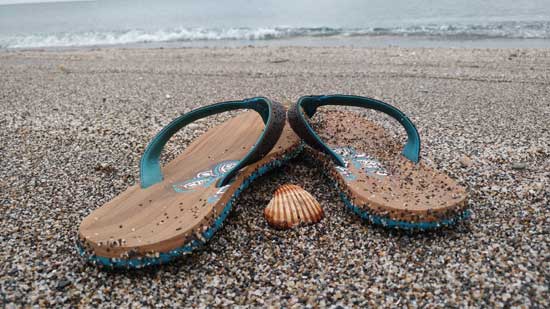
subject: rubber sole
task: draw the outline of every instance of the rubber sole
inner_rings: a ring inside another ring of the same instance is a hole
[[[382,217],[371,214],[367,210],[362,209],[350,202],[349,198],[341,191],[339,190],[340,197],[345,204],[347,208],[360,217],[362,220],[367,221],[373,224],[389,228],[413,231],[426,231],[438,229],[444,227],[449,227],[455,225],[459,222],[468,219],[471,215],[471,210],[466,210],[455,217],[438,221],[424,222],[413,222],[401,221]]]
[[[127,259],[103,257],[91,254],[85,251],[81,244],[77,241],[76,245],[79,255],[85,258],[89,262],[97,266],[116,269],[117,268],[124,268],[128,269],[139,268],[164,264],[168,263],[178,257],[190,254],[195,250],[203,245],[214,236],[214,235],[222,226],[232,208],[234,202],[238,197],[242,191],[246,189],[254,180],[275,169],[283,165],[293,158],[299,155],[303,151],[303,146],[301,143],[297,148],[281,157],[261,166],[243,182],[231,197],[220,214],[215,220],[213,224],[206,231],[202,233],[202,239],[194,239],[180,247],[174,249],[170,251],[161,253],[157,253],[155,257],[140,257]]]
[[[340,187],[338,180],[333,178],[326,170],[322,170],[323,175],[329,179],[334,187],[338,192],[340,198],[344,203],[348,209],[365,221],[375,225],[391,228],[410,231],[426,231],[438,229],[444,227],[449,227],[455,225],[459,222],[468,219],[471,215],[471,211],[467,209],[454,217],[438,221],[414,222],[402,221],[380,216],[370,213],[366,210],[352,203],[350,198],[346,194]],[[316,159],[305,153],[309,161],[315,163]]]

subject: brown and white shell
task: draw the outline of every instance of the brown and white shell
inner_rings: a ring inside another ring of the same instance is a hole
[[[284,184],[275,191],[272,199],[264,210],[264,216],[268,222],[273,227],[283,229],[287,229],[295,227],[302,223],[308,224],[319,222],[324,216],[324,212],[317,200],[308,192],[296,185],[288,184]]]

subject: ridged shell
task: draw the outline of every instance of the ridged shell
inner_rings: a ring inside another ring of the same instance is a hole
[[[276,228],[287,229],[295,227],[301,223],[315,223],[320,221],[324,216],[324,212],[317,200],[308,192],[296,185],[286,184],[281,186],[275,191],[272,199],[264,210],[264,216],[270,225]]]

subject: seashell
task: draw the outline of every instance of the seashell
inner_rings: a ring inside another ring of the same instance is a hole
[[[287,229],[295,227],[301,223],[318,223],[324,216],[324,212],[317,200],[308,192],[296,185],[286,184],[281,186],[275,191],[272,199],[264,210],[264,216],[268,222],[273,227],[283,229]]]

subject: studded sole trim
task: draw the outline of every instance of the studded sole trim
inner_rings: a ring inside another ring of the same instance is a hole
[[[467,209],[454,217],[437,221],[427,222],[413,222],[401,221],[383,217],[372,214],[365,210],[353,204],[347,196],[346,194],[339,190],[339,196],[346,206],[363,220],[378,225],[389,228],[393,228],[414,231],[425,231],[437,229],[444,227],[449,227],[454,225],[461,221],[466,220],[471,216],[471,211]]]

